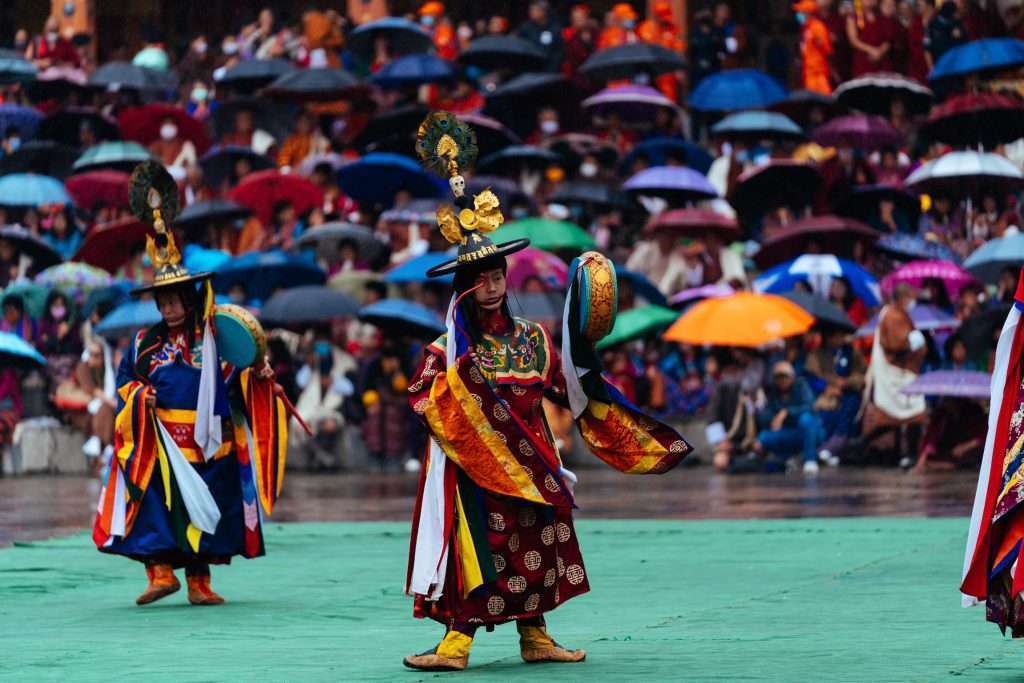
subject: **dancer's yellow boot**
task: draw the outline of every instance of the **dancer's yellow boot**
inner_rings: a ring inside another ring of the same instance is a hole
[[[517,626],[520,636],[520,646],[522,659],[528,663],[551,662],[560,662],[569,663],[582,662],[586,656],[585,650],[569,650],[557,644],[547,632],[545,626],[524,625],[517,621]]]
[[[427,671],[460,671],[466,669],[473,638],[458,631],[450,630],[435,649],[421,654],[408,656],[403,661],[404,665],[410,668]]]
[[[146,565],[146,570],[149,581],[147,588],[136,600],[137,605],[147,605],[174,593],[180,589],[180,584],[174,574],[173,569],[170,565],[160,564]]]

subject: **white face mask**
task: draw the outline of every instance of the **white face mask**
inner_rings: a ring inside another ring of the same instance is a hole
[[[175,138],[177,134],[177,128],[174,124],[166,123],[161,126],[160,131],[160,137],[165,140],[171,140]]]
[[[592,178],[596,176],[598,172],[598,168],[597,165],[589,162],[586,162],[580,165],[580,174],[584,177],[588,178]]]
[[[46,35],[47,42],[54,43],[58,40],[59,36],[58,32],[48,32]]]
[[[551,135],[557,133],[559,129],[559,123],[554,120],[543,120],[540,125],[541,131],[546,134]]]

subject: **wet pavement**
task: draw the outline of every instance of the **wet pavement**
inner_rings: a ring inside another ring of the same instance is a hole
[[[976,476],[967,472],[905,473],[897,470],[843,468],[823,471],[816,478],[795,474],[722,476],[705,467],[677,470],[661,476],[629,476],[605,469],[580,470],[576,494],[580,518],[744,519],[855,516],[966,516],[971,512]],[[414,503],[418,474],[344,474],[320,475],[289,473],[273,521],[409,520]],[[99,490],[98,481],[84,477],[35,476],[0,479],[0,548],[17,541],[33,540],[75,533],[91,525]]]

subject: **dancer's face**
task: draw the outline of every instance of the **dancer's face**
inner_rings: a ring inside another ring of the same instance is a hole
[[[491,311],[499,309],[506,294],[506,279],[505,274],[500,267],[483,272],[477,282],[483,285],[474,291],[474,299],[483,310]]]
[[[186,313],[184,304],[180,293],[176,291],[170,292],[156,292],[156,298],[157,306],[165,323],[171,328],[177,328],[184,324]]]

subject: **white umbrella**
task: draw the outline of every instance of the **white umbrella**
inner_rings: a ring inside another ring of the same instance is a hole
[[[928,112],[933,96],[932,90],[914,80],[896,73],[878,72],[844,82],[836,88],[833,94],[840,103],[859,110],[884,116],[889,116],[890,103],[894,97],[903,97],[910,114],[923,114]]]
[[[973,151],[954,151],[946,154],[921,166],[905,180],[905,185],[930,194],[942,194],[959,198],[973,198],[985,193],[1004,195],[1024,189],[1024,172],[1005,157],[997,153]]]

